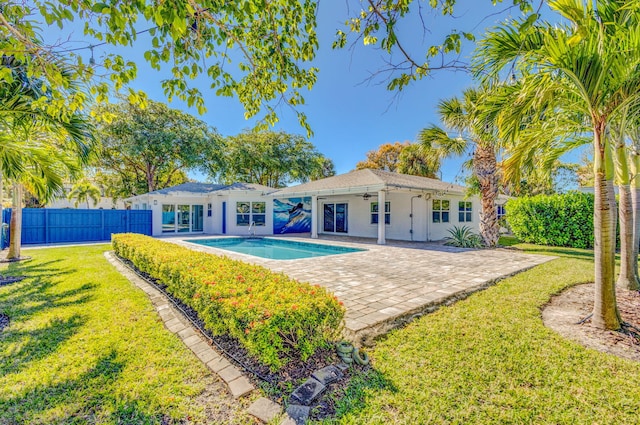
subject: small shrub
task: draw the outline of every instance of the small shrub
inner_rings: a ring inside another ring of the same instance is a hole
[[[477,234],[473,233],[469,227],[465,226],[459,227],[454,225],[454,228],[448,230],[451,236],[445,238],[447,246],[448,245],[465,248],[479,248],[483,246],[482,242],[482,238]]]
[[[112,245],[117,255],[130,261],[139,269],[165,285],[168,292],[196,311],[208,330],[215,335],[225,334],[235,337],[254,355],[274,370],[282,366],[295,355],[305,360],[319,348],[325,346],[338,337],[344,314],[344,306],[323,287],[298,282],[281,273],[275,273],[263,267],[193,250],[138,234],[117,234],[112,237]]]
[[[594,195],[576,192],[571,192],[563,195],[541,195],[511,199],[506,203],[506,215],[513,234],[522,241],[536,244],[545,245],[581,248],[593,248],[593,225]]]

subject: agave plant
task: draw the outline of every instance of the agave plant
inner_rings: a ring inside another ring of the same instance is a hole
[[[465,248],[479,248],[483,246],[481,236],[472,232],[471,228],[467,226],[457,227],[459,226],[454,226],[453,229],[448,230],[451,236],[445,238],[447,245]]]

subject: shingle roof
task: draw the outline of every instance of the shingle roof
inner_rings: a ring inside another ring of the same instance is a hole
[[[200,194],[206,194],[219,191],[248,191],[271,192],[275,190],[275,189],[262,185],[249,183],[239,183],[239,182],[227,185],[223,184],[202,183],[192,182],[188,182],[182,184],[154,191],[149,193],[151,195],[156,195],[160,194],[164,195],[168,195],[181,192],[183,193]]]
[[[178,192],[186,192],[191,193],[204,194],[219,190],[224,188],[228,185],[206,183],[189,182],[154,191],[148,193],[151,195],[160,194],[167,195]]]
[[[272,194],[277,196],[304,193],[337,191],[350,189],[348,190],[352,191],[360,189],[363,191],[371,191],[392,188],[400,188],[420,190],[430,190],[462,193],[467,189],[462,186],[429,178],[402,174],[380,170],[370,169],[364,169],[362,170],[356,170],[351,172],[282,189],[277,191]]]

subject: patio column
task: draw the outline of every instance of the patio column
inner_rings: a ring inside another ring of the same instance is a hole
[[[385,228],[385,201],[386,203],[385,196],[385,191],[381,190],[378,193],[378,235],[377,244],[384,245],[386,244],[385,233],[386,229]]]
[[[311,198],[311,238],[318,238],[318,233],[317,229],[318,221],[318,209],[317,207],[318,199],[317,195],[313,195]]]

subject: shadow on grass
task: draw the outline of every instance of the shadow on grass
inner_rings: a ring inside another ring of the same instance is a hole
[[[397,388],[392,381],[384,376],[384,374],[372,368],[372,369],[354,376],[344,390],[344,394],[336,402],[336,421],[351,414],[357,414],[357,412],[364,410],[367,405],[368,398],[375,393],[383,391],[397,393]]]
[[[30,389],[23,393],[12,396],[0,395],[0,423],[17,424],[36,422],[41,423],[63,423],[67,424],[84,423],[99,423],[144,424],[161,423],[162,415],[145,413],[144,407],[136,400],[127,399],[112,389],[126,366],[116,360],[117,354],[113,350],[99,358],[92,368],[76,378],[34,388],[27,383]],[[56,417],[42,417],[50,411]]]
[[[537,254],[551,255],[570,258],[588,260],[593,260],[594,256],[593,251],[586,250],[574,248],[558,247],[546,246],[526,245],[526,247],[522,249],[528,253]]]

